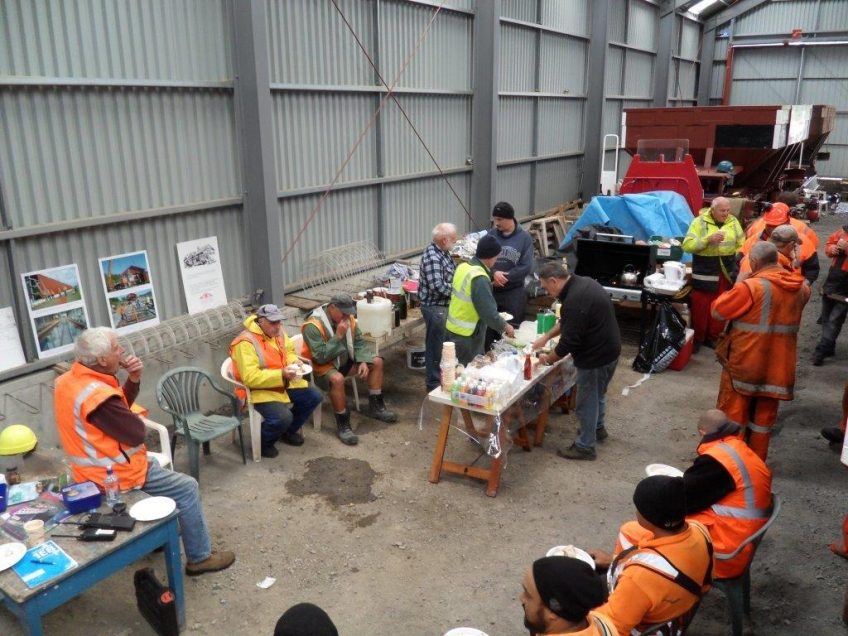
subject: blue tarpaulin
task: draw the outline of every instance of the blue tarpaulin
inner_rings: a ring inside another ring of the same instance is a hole
[[[582,214],[566,234],[560,246],[560,250],[574,238],[576,230],[584,226],[595,224],[607,225],[619,228],[624,234],[633,236],[635,240],[648,241],[651,236],[680,237],[685,235],[693,217],[686,199],[676,192],[666,191],[657,191],[647,193],[612,196],[595,196]]]

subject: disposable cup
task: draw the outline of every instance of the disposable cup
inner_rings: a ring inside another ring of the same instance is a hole
[[[37,520],[30,520],[24,524],[24,528],[27,533],[27,545],[31,548],[39,545],[44,542],[44,537],[45,533],[43,520],[35,519]]]

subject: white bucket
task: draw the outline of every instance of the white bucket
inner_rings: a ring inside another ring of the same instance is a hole
[[[425,355],[426,350],[424,344],[410,344],[407,348],[407,365],[410,370],[423,370],[426,368]]]

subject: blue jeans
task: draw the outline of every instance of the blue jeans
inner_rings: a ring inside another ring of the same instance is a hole
[[[279,402],[268,402],[254,403],[254,407],[263,419],[261,427],[261,443],[264,448],[270,447],[285,433],[293,433],[299,431],[310,415],[321,403],[323,398],[322,393],[311,387],[299,389],[289,389],[287,392],[291,400],[290,404]]]
[[[188,563],[196,563],[207,559],[211,554],[211,543],[205,517],[202,508],[198,483],[192,476],[164,469],[154,460],[149,462],[146,480],[140,489],[148,495],[170,497],[176,502],[183,546]]]
[[[578,448],[585,450],[594,449],[596,441],[597,430],[604,427],[605,407],[605,395],[609,384],[614,374],[619,359],[617,359],[610,363],[597,368],[585,369],[578,368],[576,382],[577,394],[575,411],[580,427],[577,439],[575,443]]]
[[[421,310],[425,323],[426,329],[425,344],[426,388],[428,392],[439,386],[441,382],[440,369],[442,347],[446,337],[446,327],[447,307],[438,305],[426,306],[422,305]]]
[[[830,356],[834,355],[836,343],[848,314],[848,305],[844,302],[836,301],[825,295],[822,298],[822,310],[821,314],[822,328],[822,335],[815,349],[816,353],[825,356]]]

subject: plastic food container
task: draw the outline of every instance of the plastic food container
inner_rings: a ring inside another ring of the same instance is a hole
[[[102,497],[101,492],[96,485],[91,480],[77,484],[68,485],[61,490],[64,503],[71,514],[75,514],[97,508],[101,505]]]

